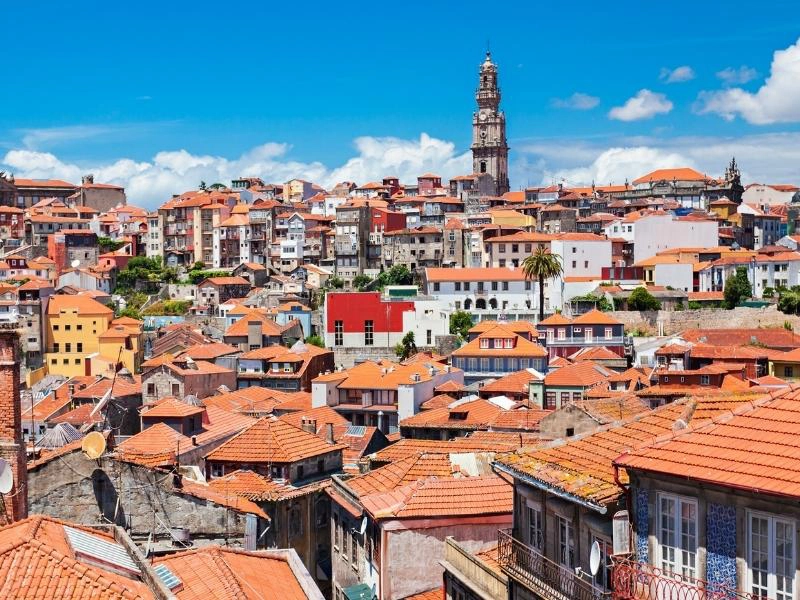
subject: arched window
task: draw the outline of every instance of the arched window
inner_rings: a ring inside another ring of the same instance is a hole
[[[487,172],[487,168],[486,161],[481,161],[480,164],[480,173],[485,173]]]
[[[482,298],[480,298],[476,300],[476,309],[479,310],[485,310],[486,308],[486,300]]]
[[[491,298],[489,301],[489,305],[491,309],[497,309],[498,305],[497,301],[495,298]]]
[[[470,299],[466,299],[464,302],[464,309],[466,310],[470,310],[472,307],[472,300]]]

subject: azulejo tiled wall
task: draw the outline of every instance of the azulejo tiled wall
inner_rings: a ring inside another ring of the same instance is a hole
[[[706,528],[706,543],[707,549],[706,572],[706,579],[709,584],[709,589],[727,588],[732,590],[736,589],[736,508],[731,506],[708,503],[707,507]]]
[[[648,505],[649,499],[649,489],[636,489],[636,558],[638,562],[645,563],[649,562],[648,542],[649,528],[649,509]]]

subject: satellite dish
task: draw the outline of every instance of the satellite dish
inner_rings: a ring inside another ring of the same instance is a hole
[[[367,517],[365,516],[362,520],[360,528],[360,535],[364,535],[365,532],[367,527]]]
[[[102,455],[106,448],[106,441],[104,436],[98,432],[91,432],[83,440],[81,448],[85,455],[90,459],[97,459]]]
[[[0,458],[0,494],[6,494],[10,492],[13,486],[14,477],[11,465],[4,459]]]
[[[589,561],[590,571],[593,577],[597,574],[600,568],[601,562],[601,552],[600,545],[596,539],[592,544],[590,552],[590,557]]]
[[[73,269],[77,269],[80,265],[80,260],[76,259],[71,262],[71,266]]]

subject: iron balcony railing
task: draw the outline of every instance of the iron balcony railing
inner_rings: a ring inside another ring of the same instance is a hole
[[[582,336],[570,336],[559,338],[557,336],[544,338],[546,346],[579,346],[596,345],[600,346],[607,345],[623,345],[625,342],[625,336],[619,336],[608,337],[602,336],[593,336],[589,338]]]
[[[757,600],[758,596],[723,585],[662,570],[649,564],[634,561],[625,557],[613,556],[612,578],[613,600]]]
[[[611,599],[611,592],[595,588],[590,581],[575,572],[548,559],[537,551],[514,538],[509,531],[500,530],[498,540],[498,561],[501,568],[507,575],[530,590],[537,596],[550,600],[590,600]]]

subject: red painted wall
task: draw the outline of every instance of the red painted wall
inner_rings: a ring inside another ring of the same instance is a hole
[[[362,333],[364,329],[364,320],[373,320],[375,333],[384,332],[399,332],[403,331],[402,317],[403,313],[410,310],[414,310],[414,302],[392,301],[383,302],[379,292],[335,292],[327,294],[326,300],[327,306],[327,313],[326,332],[334,333],[334,322],[338,320],[343,321],[343,333]]]

